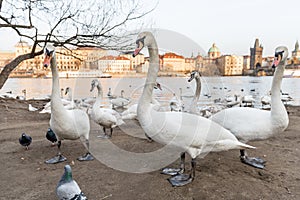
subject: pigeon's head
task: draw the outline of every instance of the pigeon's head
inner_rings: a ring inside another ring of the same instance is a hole
[[[21,137],[24,138],[26,137],[26,134],[24,133],[22,133]]]
[[[65,165],[64,169],[64,173],[62,177],[61,178],[60,183],[64,183],[69,182],[73,180],[72,177],[72,170],[70,166],[71,165]]]

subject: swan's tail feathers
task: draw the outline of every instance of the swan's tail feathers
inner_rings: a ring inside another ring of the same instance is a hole
[[[122,119],[118,119],[117,124],[115,125],[119,126],[123,124],[125,124],[125,123]]]
[[[245,144],[241,142],[237,141],[238,143],[238,147],[239,145],[240,149],[255,149],[256,147],[246,144]]]
[[[224,139],[226,140],[220,140],[216,142],[212,145],[215,151],[221,151],[233,149],[253,149],[257,148],[250,145],[248,145],[238,141],[239,140]]]

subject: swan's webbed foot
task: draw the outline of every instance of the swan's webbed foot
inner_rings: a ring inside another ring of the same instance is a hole
[[[177,187],[186,185],[192,182],[193,181],[193,177],[189,174],[179,174],[177,175],[172,177],[167,180],[173,185],[171,186],[175,186],[174,187],[176,186]]]
[[[161,172],[161,174],[169,175],[173,176],[175,175],[182,174],[184,171],[184,169],[180,168],[163,168]]]
[[[81,156],[76,159],[79,161],[89,161],[94,160],[94,157],[89,153],[87,153],[83,156]]]
[[[47,164],[55,164],[66,161],[67,160],[66,157],[65,157],[62,155],[58,155],[44,162]]]
[[[264,169],[266,161],[263,160],[263,159],[256,157],[240,156],[241,162],[256,168],[263,169]]]

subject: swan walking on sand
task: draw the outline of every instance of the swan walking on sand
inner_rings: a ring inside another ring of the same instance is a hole
[[[263,140],[282,132],[287,128],[289,121],[288,115],[285,107],[281,100],[280,95],[281,97],[280,91],[282,80],[287,58],[288,54],[288,48],[281,46],[276,48],[274,62],[273,66],[276,67],[272,82],[271,91],[271,111],[262,110],[253,108],[241,107],[229,108],[221,111],[212,116],[211,119],[216,122],[220,124],[230,131],[240,140],[244,142],[255,140]],[[265,161],[260,158],[252,158],[247,156],[245,150],[240,150],[240,157],[242,162],[257,168],[264,168]]]
[[[97,137],[107,138],[111,138],[113,132],[113,128],[114,128],[123,124],[124,124],[124,122],[121,117],[119,113],[117,111],[107,108],[101,108],[101,102],[103,95],[102,87],[100,83],[97,79],[93,79],[91,83],[91,91],[90,89],[91,93],[95,87],[97,88],[98,92],[98,96],[96,97],[96,101],[93,106],[92,108],[91,117],[96,123],[103,127],[104,135],[105,136],[99,136]],[[106,133],[106,128],[110,128],[111,132],[109,136]]]
[[[67,110],[63,105],[60,95],[59,77],[56,65],[56,57],[54,48],[50,50],[49,48],[45,48],[45,52],[44,67],[51,66],[52,76],[52,84],[51,105],[51,109],[50,128],[54,131],[57,136],[58,142],[58,154],[57,156],[46,161],[47,164],[53,164],[65,161],[67,159],[60,153],[61,141],[65,139],[74,140],[79,139],[81,136],[85,138],[86,145],[89,152],[89,140],[90,124],[88,116],[85,112],[79,109]],[[85,155],[78,158],[79,161],[86,161],[93,160],[92,155],[88,152]]]
[[[200,155],[204,155],[209,152],[214,151],[222,151],[232,149],[255,148],[253,147],[239,142],[233,134],[216,123],[212,121],[202,117],[188,113],[180,112],[158,112],[150,106],[153,93],[153,89],[155,85],[159,69],[159,64],[158,47],[152,33],[148,32],[140,33],[136,42],[137,47],[132,56],[135,56],[147,45],[150,57],[150,64],[146,80],[142,94],[139,100],[137,112],[139,122],[146,135],[155,141],[162,144],[179,148],[181,152],[185,152],[187,152],[192,158],[191,164],[192,166],[191,174],[178,174],[168,179],[173,186],[182,186],[192,182],[195,176],[196,157]],[[179,171],[183,173],[184,167],[184,153],[181,155],[181,164],[182,170]]]

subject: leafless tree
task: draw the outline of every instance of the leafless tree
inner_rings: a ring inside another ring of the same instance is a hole
[[[72,47],[99,47],[105,49],[124,49],[128,47],[131,36],[137,32],[132,31],[128,31],[128,26],[132,30],[138,30],[144,25],[142,20],[144,16],[153,10],[155,6],[149,10],[145,10],[139,0],[43,0],[0,0],[0,28],[12,29],[17,33],[21,40],[25,40],[32,43],[32,47],[31,52],[19,56],[14,59],[4,67],[0,74],[0,89],[1,89],[11,73],[22,61],[33,58],[43,53],[43,49],[49,42],[53,45],[70,49]]]

